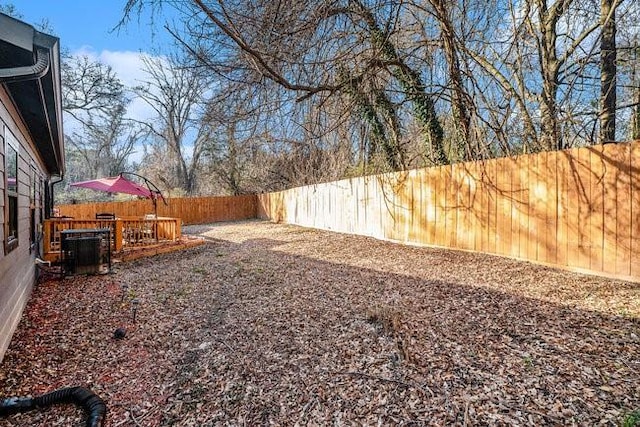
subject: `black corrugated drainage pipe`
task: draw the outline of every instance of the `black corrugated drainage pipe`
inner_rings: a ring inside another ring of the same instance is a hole
[[[61,404],[72,403],[82,407],[87,412],[88,416],[86,423],[86,427],[99,427],[103,425],[106,418],[106,406],[103,400],[89,389],[81,387],[64,388],[35,397],[12,397],[0,401],[0,417],[5,417],[14,413],[30,411],[34,409],[50,406],[56,404]]]

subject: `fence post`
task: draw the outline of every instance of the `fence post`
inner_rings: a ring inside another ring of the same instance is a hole
[[[48,220],[44,220],[43,229],[44,229],[43,240],[43,256],[51,252],[51,230],[52,224],[51,220],[46,219]]]
[[[115,252],[119,252],[122,250],[123,246],[123,221],[120,219],[116,219],[115,222],[114,236],[114,240]]]

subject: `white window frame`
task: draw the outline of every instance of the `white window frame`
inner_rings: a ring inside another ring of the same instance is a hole
[[[6,126],[3,126],[4,130],[4,178],[5,189],[4,193],[5,203],[4,209],[5,217],[4,225],[5,236],[4,243],[5,255],[19,246],[19,190],[19,170],[20,148],[19,142]],[[15,151],[15,183],[10,189],[9,182],[9,164],[10,150]]]

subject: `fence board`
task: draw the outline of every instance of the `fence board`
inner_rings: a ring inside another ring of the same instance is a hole
[[[497,237],[497,161],[493,159],[487,162],[488,198],[488,252],[493,253],[497,253],[496,249]]]
[[[615,243],[616,251],[616,268],[615,273],[621,275],[630,275],[631,251],[631,231],[632,227],[630,227],[632,215],[631,180],[631,148],[628,144],[623,147],[612,146],[618,149],[612,157],[613,167],[615,174],[616,191],[615,216],[612,217],[616,219]],[[607,220],[611,220],[612,216],[607,216]]]
[[[577,171],[575,179],[578,185],[577,189],[578,207],[579,212],[578,217],[577,231],[578,235],[578,267],[587,270],[590,268],[590,217],[591,204],[590,187],[590,155],[588,149],[577,150],[577,158],[576,167]]]
[[[635,278],[640,277],[640,143],[636,143],[631,146],[630,160],[631,178],[631,230],[630,238],[631,242],[631,250],[630,273]]]
[[[427,189],[426,198],[426,217],[427,237],[425,243],[435,245],[437,240],[436,236],[437,224],[437,205],[438,201],[437,196],[436,183],[438,179],[437,174],[439,170],[438,168],[428,168],[426,171]]]
[[[468,250],[473,250],[474,244],[472,233],[470,233],[472,220],[471,199],[471,175],[469,169],[470,163],[464,163],[459,169],[460,191],[461,217],[457,222],[457,230],[458,244],[460,248]]]
[[[590,270],[602,271],[603,267],[604,218],[603,211],[603,179],[604,169],[602,157],[602,146],[595,146],[590,148],[589,152],[590,156],[590,168],[591,172],[590,179],[590,185],[591,207],[589,234],[590,234]]]
[[[478,250],[480,237],[479,230],[480,219],[478,215],[480,203],[478,183],[480,167],[478,162],[468,163],[470,196],[470,222],[468,232],[470,239],[470,249],[476,251]]]
[[[617,241],[616,237],[617,231],[617,203],[618,193],[617,180],[622,179],[621,174],[624,173],[615,163],[619,161],[618,154],[624,154],[613,145],[609,144],[602,147],[603,175],[603,248],[602,254],[604,260],[612,260],[612,262],[604,262],[602,269],[607,273],[615,274],[617,269],[616,249]],[[622,196],[622,190],[620,195]]]
[[[446,201],[445,199],[446,207],[445,211],[446,219],[446,233],[445,246],[449,247],[456,248],[457,217],[457,213],[459,209],[458,205],[458,199],[457,194],[458,190],[454,173],[454,169],[450,166],[446,166],[442,168],[445,170],[446,188]]]
[[[556,236],[556,264],[563,266],[568,265],[568,243],[569,233],[568,228],[571,221],[569,214],[569,196],[568,191],[569,167],[569,163],[566,152],[558,152],[556,156],[557,197],[557,203],[558,203],[556,215],[557,219]]]
[[[511,243],[511,204],[509,199],[511,191],[511,180],[509,170],[508,163],[496,163],[496,180],[496,228],[497,232],[496,239],[496,253],[502,255],[509,255]]]
[[[558,152],[547,152],[545,156],[545,165],[542,171],[544,183],[546,188],[546,199],[544,203],[545,207],[545,219],[547,232],[544,235],[544,245],[546,253],[546,258],[545,262],[553,264],[557,264],[557,245],[558,223],[558,212],[559,208],[558,201],[558,175],[557,170],[558,156]]]

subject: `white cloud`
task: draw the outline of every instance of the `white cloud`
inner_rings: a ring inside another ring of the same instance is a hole
[[[153,56],[145,53],[129,51],[114,51],[104,50],[96,57],[99,61],[107,65],[111,66],[114,71],[126,86],[135,86],[140,84],[146,77],[144,70],[143,58],[153,58]]]

